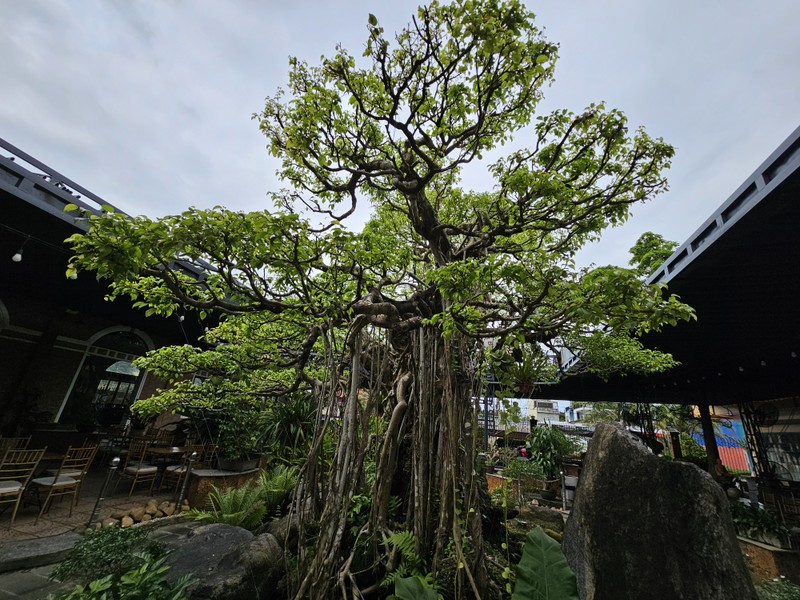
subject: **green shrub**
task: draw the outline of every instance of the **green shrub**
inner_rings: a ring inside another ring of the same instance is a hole
[[[51,574],[51,578],[61,580],[76,579],[85,584],[105,576],[117,577],[140,566],[148,560],[156,560],[167,554],[161,544],[148,540],[149,530],[141,527],[131,528],[109,527],[90,532],[80,539]]]
[[[757,586],[757,592],[760,600],[800,600],[800,587],[782,577],[779,579],[775,579],[771,581],[763,583]]]
[[[296,395],[282,397],[271,402],[268,408],[263,415],[261,425],[261,434],[264,445],[277,460],[290,464],[302,463],[306,458],[311,445],[315,428],[319,421],[317,417],[317,403],[313,397],[305,394],[294,394]]]
[[[749,530],[755,530],[759,532],[781,535],[788,533],[788,530],[784,524],[780,522],[774,514],[762,508],[746,506],[741,503],[730,503],[730,507],[732,519],[738,530],[745,532]]]
[[[554,480],[559,477],[563,456],[580,450],[580,444],[573,438],[567,435],[557,427],[549,425],[540,425],[532,429],[529,437],[531,446],[531,461],[540,466],[547,480]]]
[[[513,479],[521,479],[525,477],[536,479],[545,479],[544,472],[540,464],[535,461],[522,458],[517,458],[508,462],[503,469],[503,475]]]
[[[166,571],[170,568],[165,564],[166,556],[155,559],[146,552],[136,552],[132,554],[141,561],[139,566],[118,576],[110,574],[92,581],[85,585],[78,585],[72,590],[58,596],[56,600],[183,600],[187,598],[185,591],[194,581],[193,576],[185,575],[174,583],[169,583],[166,579]]]

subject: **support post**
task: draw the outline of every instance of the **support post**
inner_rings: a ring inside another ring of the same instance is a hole
[[[197,452],[192,452],[188,459],[186,472],[184,476],[179,496],[176,503],[175,512],[180,512],[183,501],[185,497],[189,479],[192,470],[193,464],[198,458]]]
[[[719,454],[710,413],[709,405],[707,401],[703,400],[697,404],[701,419],[702,426],[708,464],[708,471],[714,476],[716,463],[719,458]]]
[[[105,493],[113,474],[117,469],[120,463],[120,457],[115,457],[110,461],[107,476],[100,490],[96,503],[90,516],[89,522],[87,524],[87,528],[90,528],[99,515],[100,508],[105,498]]]
[[[670,431],[670,438],[672,449],[673,459],[678,459],[683,458],[682,449],[680,443],[680,433],[676,431]]]

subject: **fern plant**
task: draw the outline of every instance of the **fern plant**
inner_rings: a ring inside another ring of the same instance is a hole
[[[214,487],[209,494],[211,510],[192,509],[184,514],[192,519],[204,522],[225,524],[242,527],[246,529],[253,530],[260,526],[267,512],[267,508],[259,488],[251,482],[239,488],[233,488],[221,489]]]
[[[388,587],[394,584],[395,588],[395,594],[389,596],[387,600],[409,600],[430,598],[432,600],[443,599],[425,562],[416,551],[416,540],[414,534],[408,531],[400,531],[387,538],[386,543],[396,549],[401,554],[401,560],[397,568],[386,576],[382,583],[382,587]]]
[[[280,509],[296,485],[298,471],[298,467],[292,467],[280,465],[271,471],[262,471],[257,486],[265,506],[267,515],[273,515]]]
[[[298,468],[279,466],[269,472],[263,470],[257,482],[250,482],[239,488],[222,489],[214,487],[209,494],[210,510],[193,509],[185,513],[188,517],[199,521],[232,525],[254,530],[262,524],[267,516],[275,513],[283,504],[295,486]]]

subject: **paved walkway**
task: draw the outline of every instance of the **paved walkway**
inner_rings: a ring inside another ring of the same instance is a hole
[[[20,507],[13,527],[9,528],[11,512],[8,508],[0,513],[0,547],[7,542],[46,537],[74,531],[87,524],[97,501],[98,495],[107,475],[107,470],[103,467],[93,467],[83,488],[78,504],[69,516],[69,504],[71,497],[55,499],[47,512],[36,522],[39,508],[34,499]],[[149,485],[141,484],[137,486],[131,498],[127,497],[131,484],[126,480],[122,480],[115,492],[113,480],[108,489],[99,514],[99,520],[108,517],[114,512],[143,504],[150,498]],[[163,492],[153,489],[153,495],[159,502],[172,499],[172,490],[165,488]]]
[[[54,581],[49,578],[58,561],[68,550],[80,536],[71,532],[46,538],[37,538],[8,543],[0,551],[0,570],[6,570],[0,573],[0,600],[12,599],[41,600],[47,598],[49,594],[55,594],[72,588],[76,584]],[[204,524],[174,517],[152,522],[153,531],[150,538],[161,542],[169,549],[177,539],[186,536],[190,530]],[[26,562],[31,563],[31,567],[7,571],[8,567],[21,564]]]
[[[107,474],[107,470],[101,467],[92,469],[83,489],[78,503],[69,516],[69,497],[55,501],[50,509],[36,522],[39,509],[35,502],[30,502],[19,509],[14,525],[10,527],[10,509],[0,513],[0,600],[12,599],[41,600],[47,598],[48,594],[71,588],[74,584],[65,584],[49,580],[49,576],[55,565],[81,536],[74,532],[84,530],[88,522]],[[129,483],[123,480],[114,493],[112,483],[100,510],[98,520],[110,517],[112,513],[146,503],[149,498],[154,497],[160,502],[164,500],[173,500],[172,490],[155,491],[151,497],[148,484],[137,486],[132,497],[128,497]],[[174,535],[185,531],[187,524],[173,524],[159,529],[158,537]]]
[[[0,574],[0,599],[5,600],[19,599],[30,600],[42,600],[47,598],[49,594],[54,594],[71,589],[73,585],[53,581],[49,579],[50,572],[55,568],[55,564],[2,574]]]

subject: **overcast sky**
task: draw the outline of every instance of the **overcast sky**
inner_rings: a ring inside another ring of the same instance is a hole
[[[290,54],[314,62],[341,43],[357,56],[363,47],[368,12],[374,12],[389,33],[407,24],[418,2],[282,0],[0,0],[0,136],[127,212],[154,216],[179,212],[190,206],[256,210],[267,207],[266,192],[277,190],[276,166],[251,115],[262,109],[264,98],[286,83]],[[638,209],[627,225],[608,234],[586,259],[601,264],[627,262],[627,250],[643,231],[653,230],[682,243],[800,123],[800,0],[543,0],[529,3],[548,38],[561,46],[555,81],[540,109],[546,111],[562,106],[577,111],[591,102],[603,101],[626,112],[633,127],[643,125],[651,135],[663,137],[678,149],[670,174],[671,191]],[[492,183],[476,171],[464,177],[469,188],[488,189]]]

